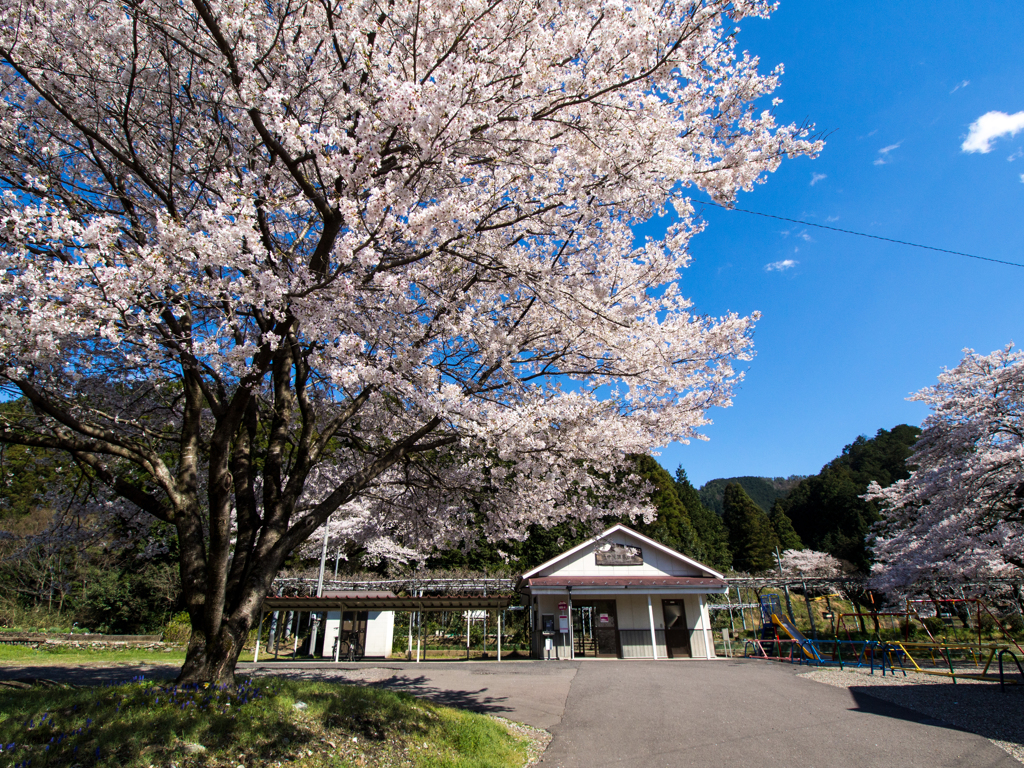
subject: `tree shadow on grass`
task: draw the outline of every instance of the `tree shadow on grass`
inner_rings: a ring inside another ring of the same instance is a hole
[[[51,681],[79,686],[93,686],[113,683],[115,684],[142,677],[148,680],[162,681],[174,679],[180,670],[180,665],[159,665],[141,664],[139,665],[79,666],[36,665],[0,667],[0,680],[33,683],[37,681]]]
[[[285,670],[260,669],[261,674],[288,679],[330,682],[345,685],[363,686],[404,693],[442,705],[484,714],[508,715],[515,710],[509,702],[509,697],[492,695],[488,687],[462,689],[438,686],[428,676],[405,674],[400,668],[383,666],[371,668],[347,668],[331,670],[316,669],[300,670],[293,668]]]
[[[232,763],[268,764],[312,753],[347,749],[355,760],[376,755],[376,764],[406,763],[403,745],[410,741],[438,753],[472,754],[478,742],[498,754],[518,750],[514,739],[495,722],[433,706],[406,691],[314,681],[265,679],[240,681],[235,692],[195,685],[181,687],[149,682],[74,688],[35,685],[24,689],[0,689],[0,709],[13,716],[0,720],[0,741],[18,764],[29,760],[51,766],[77,765],[83,768],[143,768],[156,762],[191,766]],[[400,681],[416,689],[423,682],[422,678]]]
[[[486,687],[473,690],[469,689],[445,688],[434,685],[428,677],[421,675],[395,674],[388,678],[371,684],[375,688],[404,692],[445,706],[487,714],[510,714],[514,709],[508,702],[508,696],[495,696],[488,693],[490,689]]]

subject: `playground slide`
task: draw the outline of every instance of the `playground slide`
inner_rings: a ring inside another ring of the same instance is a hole
[[[821,662],[822,660],[813,644],[786,618],[773,613],[771,618],[773,623],[781,629],[799,644],[804,654],[809,658]]]

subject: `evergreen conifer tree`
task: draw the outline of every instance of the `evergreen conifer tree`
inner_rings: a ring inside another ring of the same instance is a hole
[[[795,530],[790,519],[786,514],[780,500],[776,500],[769,516],[772,527],[777,537],[781,551],[792,550],[801,550],[805,548],[804,544]]]
[[[824,466],[819,474],[804,479],[781,503],[801,539],[807,546],[853,564],[860,572],[867,573],[871,571],[871,556],[866,544],[866,537],[872,525],[879,520],[877,503],[863,498],[871,481],[875,481],[884,488],[898,480],[910,477],[907,461],[922,431],[917,426],[899,425],[890,430],[879,429],[873,439],[862,436],[844,448],[842,454]]]
[[[778,539],[767,515],[750,498],[739,484],[731,483],[726,487],[723,500],[723,520],[729,531],[729,543],[733,561],[733,565],[736,570],[754,573],[771,569],[775,562],[775,549],[778,544]]]
[[[658,509],[657,519],[648,525],[640,521],[621,521],[647,536],[692,558],[702,561],[706,559],[706,551],[692,523],[687,509],[681,502],[676,492],[676,486],[671,476],[654,458],[646,455],[636,456],[637,473],[652,484],[654,488],[651,494],[651,502]]]
[[[675,480],[675,488],[677,496],[687,512],[705,553],[704,563],[724,573],[732,567],[732,558],[729,546],[728,531],[721,517],[703,504],[698,491],[690,482],[683,467],[679,466],[676,471]]]

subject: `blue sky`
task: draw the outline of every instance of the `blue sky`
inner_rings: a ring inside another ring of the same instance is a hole
[[[763,70],[784,63],[779,121],[810,121],[829,136],[820,158],[788,161],[760,187],[739,197],[739,207],[1024,264],[1024,129],[990,139],[988,152],[962,150],[972,124],[989,112],[1002,112],[1010,118],[985,121],[991,129],[1024,127],[1024,3],[964,3],[950,0],[846,3],[785,0],[770,20],[744,20],[738,46],[760,57]],[[664,447],[659,459],[671,472],[681,463],[697,486],[719,476],[813,474],[858,436],[902,423],[919,424],[927,414],[926,406],[905,401],[909,394],[933,383],[942,368],[955,366],[967,346],[985,354],[1012,341],[1024,346],[1024,269],[794,225],[737,212],[707,208],[708,229],[692,242],[693,265],[682,274],[683,286],[701,314],[763,312],[755,338],[756,354],[730,408],[712,410],[713,425],[704,430],[711,441]],[[785,268],[767,270],[766,265],[789,261]]]

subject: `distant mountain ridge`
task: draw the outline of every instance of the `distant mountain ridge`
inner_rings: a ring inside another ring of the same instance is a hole
[[[793,475],[785,478],[780,477],[774,478],[750,476],[713,479],[702,486],[699,490],[701,502],[719,515],[723,515],[723,499],[726,486],[731,483],[738,483],[753,501],[766,513],[770,512],[775,500],[785,498],[806,476]]]

